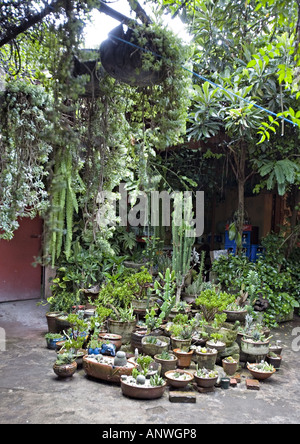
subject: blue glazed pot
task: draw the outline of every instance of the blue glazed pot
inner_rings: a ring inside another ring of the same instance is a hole
[[[47,348],[49,349],[56,350],[56,346],[57,342],[63,341],[65,339],[62,337],[60,338],[56,338],[48,339],[46,340],[47,344]]]

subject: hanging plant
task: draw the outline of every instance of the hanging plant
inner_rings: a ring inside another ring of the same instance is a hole
[[[44,213],[49,204],[48,195],[45,186],[45,179],[48,174],[46,166],[52,149],[50,142],[53,129],[53,98],[42,86],[29,84],[19,81],[9,83],[1,98],[0,119],[0,159],[0,237],[6,239],[12,239],[15,230],[19,227],[18,219],[22,217],[29,217],[33,218],[38,214]]]

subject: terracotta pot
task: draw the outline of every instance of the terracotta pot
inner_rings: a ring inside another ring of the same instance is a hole
[[[223,359],[222,362],[222,366],[224,370],[227,375],[232,376],[236,373],[238,366],[238,362],[227,362],[226,359]]]
[[[131,385],[126,382],[127,381],[121,380],[121,388],[123,395],[127,396],[131,398],[142,399],[157,399],[163,396],[167,384],[165,381],[162,386],[158,386],[152,387],[142,385],[136,386]]]
[[[213,378],[203,378],[196,375],[196,373],[195,372],[194,377],[195,381],[199,387],[206,388],[210,388],[214,387],[215,384],[218,378],[218,376],[217,376]]]
[[[131,363],[128,359],[127,366],[122,367],[121,365],[116,367],[113,365],[114,361],[114,357],[105,357],[112,363],[109,364],[98,362],[92,360],[87,356],[83,356],[83,368],[86,374],[94,378],[102,380],[111,382],[120,383],[121,375],[131,375],[133,370],[136,366],[132,361]]]
[[[173,351],[175,355],[177,358],[177,364],[178,368],[187,368],[190,366],[193,354],[193,350],[192,350],[188,352],[183,352],[179,349],[174,349]]]
[[[116,350],[118,351],[121,348],[122,344],[122,336],[117,334],[107,333],[100,333],[99,336],[100,339],[104,341],[108,341],[116,346]]]
[[[176,372],[187,375],[187,379],[183,380],[175,378],[172,375],[174,374],[174,370],[170,370],[165,373],[165,377],[170,385],[177,388],[183,388],[191,382],[193,381],[194,377],[190,372],[182,370],[176,370]]]
[[[254,370],[247,366],[248,371],[249,371],[254,378],[258,380],[265,380],[271,377],[276,371],[276,369],[270,372],[263,372],[258,370]],[[253,365],[255,365],[254,363]]]
[[[56,375],[60,378],[65,378],[73,376],[77,369],[77,363],[75,360],[74,362],[69,364],[65,364],[57,365],[56,362],[53,366],[53,369]]]
[[[161,376],[164,377],[165,373],[170,370],[175,370],[177,365],[178,359],[175,355],[171,354],[170,355],[174,358],[172,359],[168,359],[168,360],[159,358],[159,355],[155,355],[154,358],[155,361],[161,364]]]
[[[130,322],[122,322],[109,319],[108,322],[108,330],[110,333],[117,334],[121,336],[122,336],[122,344],[130,343],[131,339],[131,335],[134,330],[135,330],[136,326],[136,322],[135,320]]]

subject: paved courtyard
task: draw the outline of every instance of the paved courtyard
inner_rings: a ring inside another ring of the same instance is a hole
[[[52,369],[56,354],[55,351],[47,349],[44,335],[47,331],[47,324],[45,315],[46,307],[37,306],[35,301],[0,303],[0,327],[2,350],[0,354],[0,424],[79,424],[126,425],[130,424],[173,425],[220,424],[293,424],[300,423],[300,394],[299,390],[300,374],[299,370],[300,358],[300,318],[295,315],[294,320],[280,325],[277,329],[273,330],[274,338],[282,341],[283,349],[283,359],[280,370],[268,380],[260,383],[260,391],[246,390],[245,379],[248,374],[246,370],[241,371],[242,379],[239,385],[225,390],[217,387],[213,393],[196,394],[196,403],[170,403],[167,389],[161,399],[149,401],[135,400],[124,397],[118,385],[93,380],[87,377],[82,369],[78,370],[70,380],[58,380]]]

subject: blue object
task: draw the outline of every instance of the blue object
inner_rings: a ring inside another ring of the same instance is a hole
[[[102,344],[102,346],[100,352],[102,354],[104,354],[109,355],[114,357],[116,354],[116,346],[114,344],[108,343],[110,344]]]

